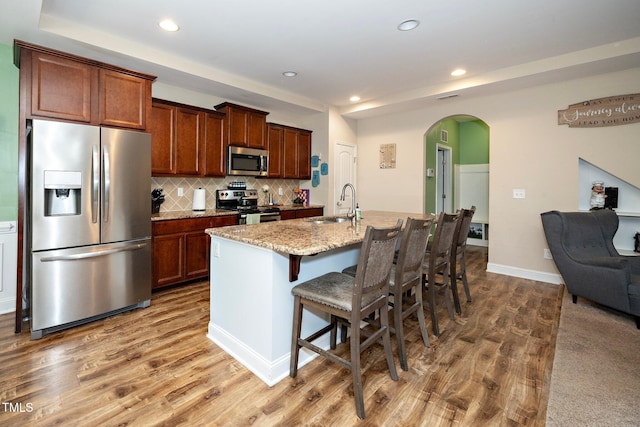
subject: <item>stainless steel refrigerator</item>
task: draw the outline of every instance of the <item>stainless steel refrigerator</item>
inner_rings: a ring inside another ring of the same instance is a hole
[[[151,170],[151,136],[145,133],[43,120],[33,120],[28,144],[30,164],[28,218],[29,282],[27,290],[27,302],[32,339],[37,339],[47,333],[79,324],[119,311],[149,305],[151,294],[151,227],[149,197]]]

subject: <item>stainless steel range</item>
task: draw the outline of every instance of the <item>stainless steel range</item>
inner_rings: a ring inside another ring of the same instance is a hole
[[[248,216],[258,218],[260,223],[280,220],[280,208],[271,206],[265,207],[258,206],[258,194],[257,190],[251,189],[225,189],[216,191],[216,209],[233,211],[238,213],[238,220],[239,224],[246,224]]]

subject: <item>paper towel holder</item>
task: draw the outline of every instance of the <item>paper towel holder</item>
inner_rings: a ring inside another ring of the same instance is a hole
[[[205,189],[201,188],[198,188],[194,190],[194,192],[192,210],[197,212],[200,211],[205,211],[206,209],[206,205],[205,201],[206,195]]]

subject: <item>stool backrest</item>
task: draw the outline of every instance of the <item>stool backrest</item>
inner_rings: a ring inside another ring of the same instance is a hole
[[[425,219],[417,219],[409,217],[401,236],[401,242],[395,269],[394,283],[397,289],[402,289],[403,284],[416,280],[421,280],[422,276],[422,266],[427,245],[434,219],[433,217]]]
[[[402,219],[399,219],[395,227],[385,228],[375,228],[371,226],[367,226],[357,266],[353,293],[352,306],[354,312],[378,301],[382,298],[387,299],[391,268],[393,263],[397,240],[401,230]]]

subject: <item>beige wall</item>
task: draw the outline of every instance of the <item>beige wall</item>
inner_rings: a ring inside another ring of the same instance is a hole
[[[557,125],[557,111],[577,102],[608,96],[638,93],[640,86],[640,68],[503,94],[470,99],[460,98],[446,101],[421,110],[358,121],[358,142],[359,164],[358,176],[360,205],[362,209],[393,209],[422,212],[424,204],[423,195],[424,135],[429,127],[442,118],[456,114],[470,114],[486,122],[490,128],[490,203],[489,270],[556,283],[558,276],[553,261],[543,259],[543,248],[547,247],[540,221],[540,213],[551,209],[578,210],[578,157],[583,158],[634,185],[640,187],[640,124],[588,129],[573,129]],[[380,170],[378,166],[379,144],[397,143],[397,169]],[[525,188],[526,199],[512,199],[513,188]]]

